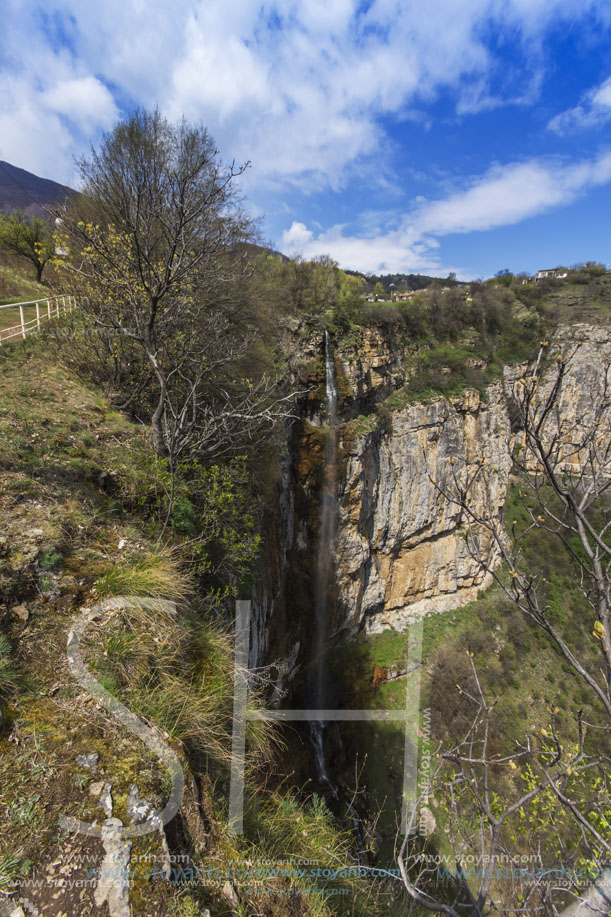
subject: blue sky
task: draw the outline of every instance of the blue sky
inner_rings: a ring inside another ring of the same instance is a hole
[[[0,159],[69,184],[78,182],[73,160],[98,142],[103,131],[134,106],[157,106],[169,117],[202,121],[215,139],[225,161],[252,162],[241,183],[265,239],[286,253],[329,254],[343,266],[373,272],[416,271],[444,275],[453,270],[463,279],[489,276],[500,269],[528,270],[591,259],[611,262],[608,228],[611,203],[611,4],[608,0],[278,0],[262,3],[251,0],[188,0],[172,5],[157,0],[26,0],[3,0],[3,40],[0,49]]]

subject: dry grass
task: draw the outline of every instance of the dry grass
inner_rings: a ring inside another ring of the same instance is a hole
[[[124,699],[136,715],[155,723],[171,737],[186,744],[222,773],[226,773],[231,763],[234,681],[233,638],[222,627],[196,615],[170,615],[162,608],[148,607],[128,607],[112,612],[98,625],[87,642],[90,649],[90,663],[107,689]],[[277,743],[276,730],[271,722],[264,719],[248,724],[249,757],[246,769],[251,770],[270,758]]]
[[[190,579],[182,570],[176,553],[166,548],[161,548],[135,557],[128,557],[113,565],[96,583],[97,592],[103,597],[114,596],[146,596],[180,603],[184,603],[191,591]]]
[[[11,658],[11,650],[10,643],[6,635],[0,633],[0,698],[17,685],[18,681],[17,674]]]
[[[49,288],[36,282],[34,267],[24,260],[16,257],[1,255],[0,260],[0,302],[10,302],[41,298],[49,295]],[[46,272],[50,278],[50,272]]]

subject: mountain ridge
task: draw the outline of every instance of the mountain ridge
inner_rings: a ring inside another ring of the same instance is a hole
[[[6,214],[18,210],[23,210],[27,215],[44,216],[50,208],[56,206],[63,201],[68,194],[75,193],[70,187],[40,176],[4,161],[0,160],[0,213]]]

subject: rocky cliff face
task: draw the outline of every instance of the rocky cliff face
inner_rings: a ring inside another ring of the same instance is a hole
[[[565,361],[566,369],[560,390],[556,408],[547,416],[543,429],[543,438],[549,443],[556,438],[558,442],[558,459],[566,472],[575,473],[587,467],[588,457],[582,448],[585,437],[598,424],[596,440],[605,449],[609,447],[610,436],[608,410],[611,393],[611,329],[607,326],[595,326],[584,324],[561,326],[550,345],[548,358],[538,386],[535,407],[543,405],[550,393],[556,373],[555,368],[557,359]],[[528,366],[510,366],[505,369],[505,386],[511,409],[511,392],[528,380]],[[518,428],[512,448],[523,444],[523,436]]]
[[[372,408],[405,382],[407,374],[406,363],[407,351],[405,346],[393,339],[392,329],[385,330],[372,327],[365,328],[356,340],[349,339],[341,343],[338,362],[338,369],[344,382],[343,414],[347,418],[353,416],[355,412]]]
[[[405,626],[409,616],[454,607],[473,599],[485,580],[480,566],[470,553],[461,529],[467,521],[459,507],[444,495],[454,489],[455,482],[470,479],[484,462],[488,470],[489,489],[495,510],[500,512],[505,498],[510,461],[509,447],[511,432],[501,383],[489,387],[486,403],[474,389],[448,401],[440,398],[424,403],[414,403],[392,413],[392,429],[377,429],[368,434],[345,438],[347,456],[344,488],[340,498],[340,515],[337,544],[337,578],[340,600],[350,627],[359,627],[365,618],[368,630]],[[488,547],[484,534],[478,536],[482,551]],[[479,496],[477,487],[471,495],[476,502]]]
[[[463,537],[468,521],[459,507],[443,495],[468,481],[483,466],[487,488],[477,485],[469,494],[476,512],[485,508],[501,514],[508,484],[511,454],[520,431],[512,431],[511,388],[528,367],[509,367],[505,379],[489,386],[484,396],[469,388],[460,396],[410,403],[393,395],[393,410],[370,411],[406,381],[406,347],[396,346],[386,334],[368,328],[360,341],[339,342],[336,357],[342,420],[337,474],[339,505],[332,629],[335,633],[405,627],[410,617],[450,609],[471,601],[488,582]],[[270,522],[267,541],[268,566],[256,603],[256,644],[252,662],[277,660],[281,685],[298,670],[310,639],[312,564],[315,557],[321,495],[324,430],[320,429],[318,395],[313,391],[304,410],[311,419],[294,428],[289,459],[285,466],[278,512]],[[583,325],[560,329],[553,345],[570,354],[578,341],[584,342],[571,359],[564,384],[559,418],[568,442],[586,422],[594,400],[603,394],[605,367],[609,363],[611,335],[606,327]],[[485,533],[470,529],[481,552],[490,549]]]

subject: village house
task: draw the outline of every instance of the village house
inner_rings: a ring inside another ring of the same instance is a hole
[[[568,276],[568,272],[564,269],[560,268],[554,269],[543,269],[538,271],[534,278],[536,280],[540,280],[548,278],[563,279]]]

